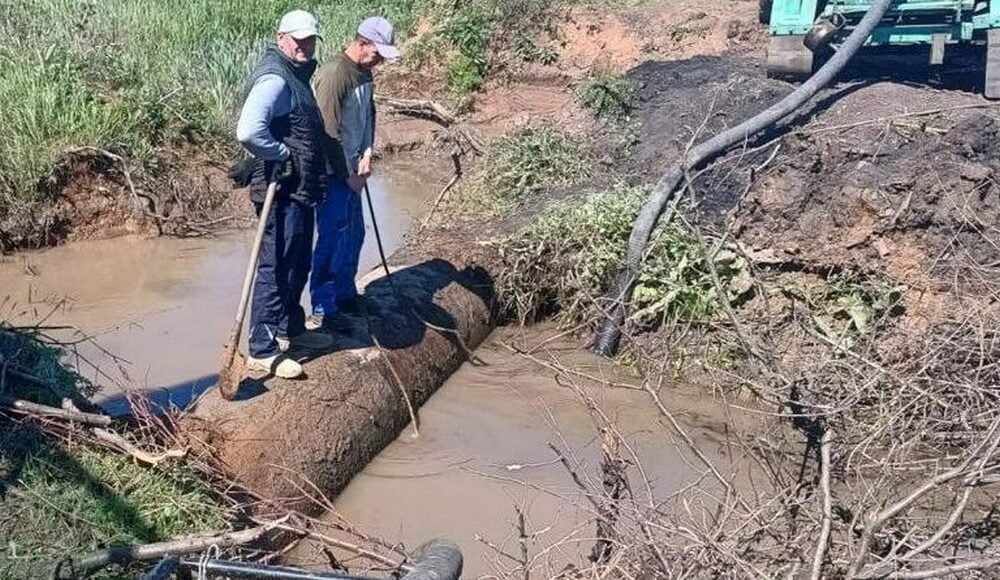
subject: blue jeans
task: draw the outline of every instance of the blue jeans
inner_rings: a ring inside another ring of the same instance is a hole
[[[355,281],[358,271],[360,255],[365,235],[361,196],[352,190],[344,180],[331,179],[325,200],[316,207],[317,240],[314,248],[310,286],[312,312],[316,315],[333,314],[337,309],[336,303],[351,300],[357,296]]]
[[[277,337],[295,336],[305,331],[305,314],[300,304],[300,299],[309,275],[314,219],[312,206],[285,197],[275,197],[266,223],[261,245],[252,297],[249,336],[249,355],[255,358],[263,358],[278,354]],[[259,217],[263,204],[255,204],[256,211]]]

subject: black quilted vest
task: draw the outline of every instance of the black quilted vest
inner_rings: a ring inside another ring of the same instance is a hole
[[[304,203],[313,204],[323,200],[326,186],[325,132],[321,114],[310,86],[310,80],[317,65],[315,59],[302,64],[295,63],[283,55],[275,45],[270,44],[246,85],[246,95],[257,79],[266,74],[275,74],[282,77],[292,94],[292,108],[288,115],[272,118],[269,128],[273,136],[288,147],[294,167],[294,173],[279,183],[277,196],[287,196]],[[263,202],[267,187],[267,176],[270,172],[270,163],[255,158],[250,185],[251,200],[258,203]]]

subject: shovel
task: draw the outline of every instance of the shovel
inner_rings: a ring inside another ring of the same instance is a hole
[[[246,362],[243,356],[236,350],[242,330],[253,280],[263,236],[275,194],[277,185],[277,181],[271,181],[268,186],[262,209],[259,218],[259,222],[252,248],[249,262],[243,283],[242,291],[236,314],[235,321],[224,349],[217,385],[221,396],[226,400],[232,400],[235,395],[244,374]]]

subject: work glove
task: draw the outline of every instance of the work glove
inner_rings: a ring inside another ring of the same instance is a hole
[[[250,185],[254,166],[254,158],[249,157],[236,161],[231,165],[227,174],[232,181],[234,188],[241,189]]]
[[[294,164],[290,156],[283,161],[276,161],[268,162],[265,166],[266,174],[268,177],[268,182],[277,182],[279,184],[295,175]]]

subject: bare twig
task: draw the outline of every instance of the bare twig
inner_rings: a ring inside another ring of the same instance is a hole
[[[86,413],[48,406],[0,395],[0,407],[9,409],[26,414],[58,418],[90,425],[107,426],[111,424],[112,420],[110,416],[90,413]]]
[[[155,455],[140,449],[120,435],[112,431],[100,428],[94,428],[93,432],[97,439],[106,442],[130,455],[137,460],[147,464],[155,466],[168,459],[185,457],[188,453],[188,449],[170,449]]]
[[[811,580],[820,580],[822,576],[823,564],[828,545],[832,520],[832,501],[830,483],[830,449],[832,433],[828,427],[824,432],[820,443],[821,469],[820,481],[823,504],[822,523],[820,535],[816,545],[811,576]]]

